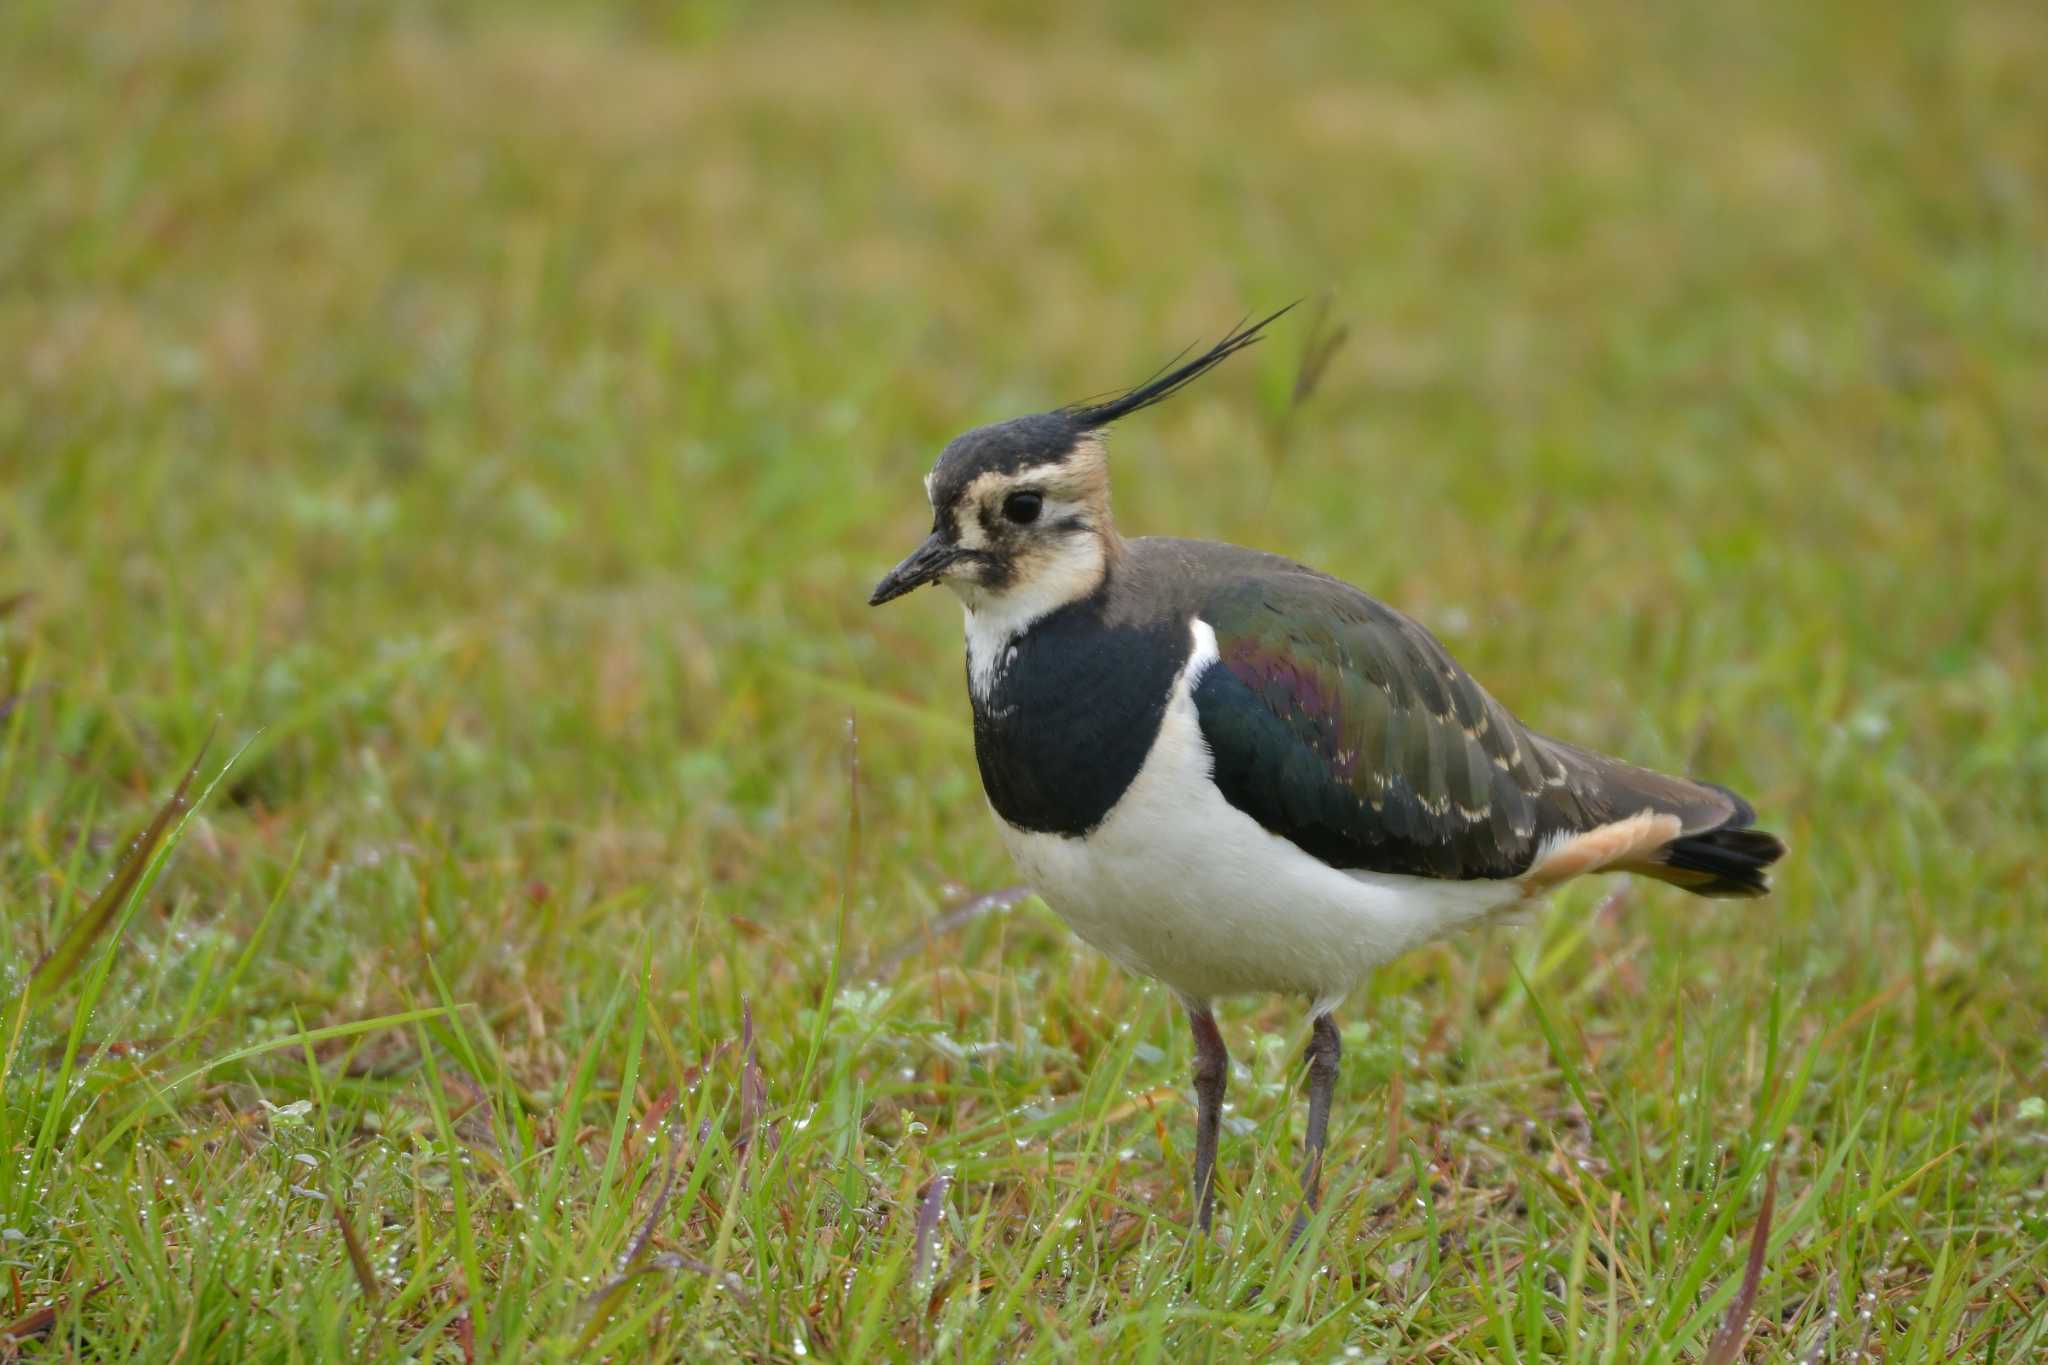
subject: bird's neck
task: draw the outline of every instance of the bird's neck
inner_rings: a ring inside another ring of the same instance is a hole
[[[998,593],[968,583],[950,583],[965,608],[965,627],[971,688],[977,697],[986,697],[1005,652],[1020,635],[1051,613],[1101,593],[1123,555],[1124,545],[1112,526],[1068,541],[1058,551],[1033,565],[1030,572]]]

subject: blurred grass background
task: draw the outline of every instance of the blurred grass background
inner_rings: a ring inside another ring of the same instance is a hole
[[[2020,1359],[2041,1348],[2048,1291],[2048,931],[2048,588],[2048,17],[2032,5],[957,6],[24,3],[0,14],[0,933],[11,994],[79,916],[217,720],[201,785],[242,750],[90,972],[11,1011],[0,1209],[15,1328],[93,1358],[1065,1357],[1691,1359],[1732,1303],[1769,1164],[1781,1184],[1748,1350],[1753,1359]],[[1793,845],[1776,898],[1751,908],[1589,886],[1533,928],[1440,944],[1390,968],[1348,1008],[1330,1214],[1301,1253],[1287,1253],[1297,1005],[1246,1001],[1226,1022],[1238,1059],[1221,1242],[1187,1238],[1187,1048],[1169,1001],[1080,950],[1038,902],[931,933],[936,916],[1012,880],[975,783],[953,606],[932,596],[870,614],[864,594],[928,520],[918,478],[953,431],[1120,386],[1248,313],[1309,293],[1348,331],[1311,402],[1289,415],[1302,325],[1116,436],[1116,499],[1125,530],[1233,539],[1308,560],[1418,615],[1507,703],[1544,730],[1743,789]]]

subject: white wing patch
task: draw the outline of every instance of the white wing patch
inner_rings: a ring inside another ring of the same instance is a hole
[[[1187,688],[1191,691],[1198,683],[1209,667],[1220,661],[1220,650],[1213,626],[1198,617],[1191,619],[1192,651],[1184,671]]]

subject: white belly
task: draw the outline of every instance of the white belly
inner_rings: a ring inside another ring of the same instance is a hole
[[[1217,658],[1213,631],[1198,619],[1194,655],[1175,687],[1158,739],[1137,777],[1107,819],[1085,839],[1022,831],[1001,822],[1006,843],[1023,875],[1081,937],[1133,971],[1157,978],[1192,1003],[1244,992],[1302,993],[1315,998],[1318,1010],[1334,1006],[1376,966],[1422,943],[1522,903],[1514,881],[1454,881],[1333,869],[1228,804],[1211,780],[1212,762],[1190,694],[1190,681]]]

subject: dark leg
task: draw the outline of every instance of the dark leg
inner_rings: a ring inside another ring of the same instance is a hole
[[[1309,1107],[1305,1148],[1305,1162],[1302,1180],[1306,1207],[1297,1213],[1290,1235],[1290,1241],[1305,1229],[1308,1217],[1318,1206],[1331,1100],[1341,1057],[1341,1039],[1336,1025],[1327,1013],[1312,1019],[1311,1036],[1304,1055],[1308,1076],[1308,1095]]]
[[[1227,1081],[1228,1053],[1215,1021],[1207,1007],[1191,1005],[1187,1007],[1195,1043],[1194,1087],[1198,1103],[1194,1181],[1198,1228],[1204,1232],[1210,1230],[1214,1192],[1214,1173],[1222,1102]]]

